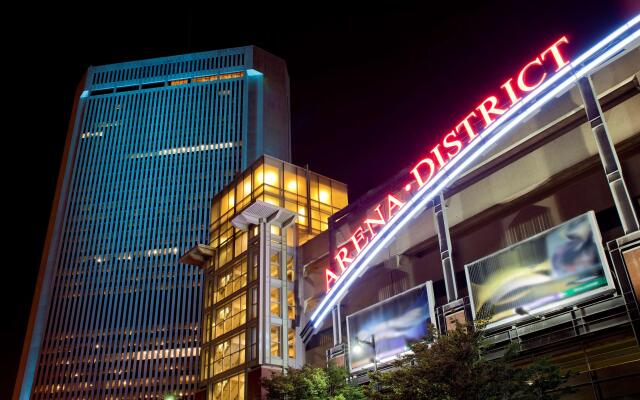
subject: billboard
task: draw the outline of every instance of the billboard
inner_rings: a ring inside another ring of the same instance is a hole
[[[625,263],[634,292],[635,292],[636,300],[640,302],[640,246],[639,246],[622,252]]]
[[[615,289],[602,245],[594,213],[588,212],[548,230],[465,266],[465,269],[474,319],[492,316],[487,328],[498,327],[573,304]]]
[[[410,344],[423,338],[428,332],[429,324],[436,324],[432,283],[430,281],[421,285],[347,316],[347,330],[349,354],[349,370],[353,372],[374,366],[374,363],[382,363],[392,360],[397,356],[407,352]]]

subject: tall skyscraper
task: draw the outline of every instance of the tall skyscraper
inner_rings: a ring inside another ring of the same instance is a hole
[[[14,396],[20,399],[89,399],[162,398],[170,394],[189,399],[196,388],[199,352],[199,327],[202,276],[197,267],[179,265],[178,258],[194,244],[207,242],[212,196],[263,153],[290,160],[289,80],[285,61],[251,46],[89,68],[78,90],[64,154]]]

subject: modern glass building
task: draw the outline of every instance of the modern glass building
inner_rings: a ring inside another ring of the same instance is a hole
[[[178,259],[191,245],[207,241],[212,197],[264,152],[288,161],[290,157],[289,81],[285,61],[253,46],[123,63],[89,68],[78,91],[69,130],[14,397],[21,399],[89,399],[162,398],[169,395],[189,399],[195,390],[199,366],[202,275],[197,267],[180,265]]]
[[[303,343],[300,339],[300,318],[303,276],[298,264],[298,246],[327,230],[329,217],[346,206],[348,201],[346,185],[310,171],[265,155],[258,160],[213,199],[209,243],[196,245],[183,257],[182,262],[202,267],[205,272],[204,283],[200,384],[205,398],[212,400],[230,400],[262,398],[260,379],[290,367],[301,368],[305,362]]]

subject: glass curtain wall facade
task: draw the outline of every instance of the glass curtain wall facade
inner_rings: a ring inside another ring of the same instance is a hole
[[[199,366],[202,274],[197,268],[178,264],[179,256],[194,243],[207,241],[212,196],[265,151],[284,159],[290,159],[289,98],[288,75],[285,62],[253,46],[89,68],[81,85],[70,129],[41,268],[16,389],[19,399],[90,399],[161,398],[170,393],[180,398],[190,398],[195,390]],[[237,347],[247,339],[242,334],[228,339],[228,346]],[[234,355],[217,360],[222,365],[232,365]],[[240,302],[233,299],[233,310],[241,309]],[[241,317],[229,314],[229,325]]]
[[[304,357],[302,344],[299,338],[298,286],[299,279],[296,263],[296,247],[328,228],[328,217],[348,204],[346,185],[271,157],[266,156],[257,161],[213,199],[210,242],[211,256],[201,264],[205,270],[203,309],[202,365],[200,371],[201,386],[206,389],[206,399],[239,399],[259,397],[259,378],[266,375],[264,370],[303,366]],[[244,215],[258,215],[261,211],[254,211],[256,207],[269,210],[261,218],[252,220]]]

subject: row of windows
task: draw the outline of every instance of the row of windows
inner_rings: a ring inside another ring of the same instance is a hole
[[[245,333],[243,332],[228,339],[218,344],[213,347],[213,375],[218,374],[245,363]]]
[[[211,215],[212,220],[211,235],[211,245],[218,248],[228,236],[224,227],[234,215],[248,205],[251,201],[260,200],[289,210],[297,215],[296,224],[309,227],[314,233],[318,233],[328,228],[328,217],[347,205],[347,196],[346,187],[340,183],[307,171],[290,164],[264,156],[264,159],[235,180],[235,184],[231,185],[220,194],[216,195],[213,201]],[[302,244],[308,239],[307,235],[300,235],[298,244]]]
[[[218,337],[239,327],[245,324],[246,320],[246,294],[242,294],[241,296],[237,297],[227,304],[221,307],[216,310],[214,326],[215,328],[215,337]]]
[[[211,246],[217,250],[217,254],[214,260],[214,266],[215,270],[225,267],[226,264],[243,254],[248,248],[248,242],[258,236],[259,232],[259,227],[255,225],[249,233],[234,227],[229,220],[220,225],[218,229],[212,229],[211,234],[212,237]],[[274,225],[270,225],[270,237],[273,244],[279,247],[284,239],[286,239],[286,245],[289,247],[294,247],[294,235],[293,228],[288,228],[284,230]],[[271,276],[279,278],[279,272],[282,261],[277,254],[272,253],[270,260],[271,264]],[[294,278],[294,266],[292,254],[287,254],[286,262],[287,274],[291,282]],[[298,229],[298,237],[301,233],[301,229]]]
[[[276,357],[282,357],[281,350],[282,350],[281,335],[282,326],[276,324],[272,324],[270,330],[270,344],[271,356]],[[289,358],[295,358],[296,351],[295,350],[295,329],[289,329],[287,335],[287,352]]]
[[[225,68],[242,65],[244,64],[244,53],[237,54],[217,55],[199,59],[183,60],[170,63],[158,63],[141,67],[137,62],[134,67],[126,68],[123,67],[102,71],[100,67],[95,70],[92,79],[92,84],[98,84],[116,81],[120,81],[149,78],[155,76],[163,76],[205,70]]]
[[[169,86],[179,86],[187,84],[191,82],[196,83],[200,83],[216,81],[220,80],[235,79],[244,77],[244,72],[233,72],[231,73],[215,75],[202,76],[189,79],[181,79],[177,80],[169,81]],[[222,95],[229,95],[230,91],[225,92],[227,93],[222,93]],[[217,94],[221,94],[220,92]]]
[[[272,250],[270,256],[270,276],[279,280],[281,276],[282,266],[282,255],[281,251],[277,250]],[[292,252],[287,252],[285,261],[286,265],[286,275],[288,281],[293,282],[295,278],[295,273],[294,258]]]
[[[245,376],[243,372],[239,374],[217,382],[209,387],[207,398],[218,400],[245,400]]]
[[[221,301],[231,294],[246,286],[247,282],[247,261],[245,257],[237,264],[225,273],[217,277],[215,287],[215,293],[214,302],[217,303]]]
[[[244,178],[238,179],[236,184],[226,190],[223,194],[216,196],[216,201],[213,206],[212,220],[218,219],[235,206],[236,202],[240,202],[263,185],[282,190],[287,194],[305,197],[309,196],[310,200],[318,202],[340,210],[347,205],[347,198],[346,187],[342,184],[312,173],[308,173],[309,193],[307,195],[307,171],[293,165],[265,157],[265,162],[253,168]],[[281,193],[275,190],[276,194]],[[240,204],[241,209],[244,204]]]
[[[35,393],[39,393],[52,394],[60,392],[71,392],[94,387],[94,383],[84,382],[80,382],[78,383],[57,384],[45,385],[39,385],[33,388]],[[123,387],[158,385],[165,383],[163,379],[155,378],[147,378],[143,379],[132,379],[128,380],[124,379],[120,379],[104,382],[103,382],[104,389],[111,389]],[[181,383],[196,382],[196,376],[190,375],[180,375],[179,380]]]
[[[272,287],[270,294],[270,309],[272,317],[282,318],[281,305],[281,298],[282,288],[278,287]],[[295,319],[295,296],[292,290],[287,290],[287,319],[291,320]]]
[[[130,157],[135,159],[169,155],[178,154],[190,153],[213,150],[230,148],[234,146],[240,146],[241,142],[227,142],[223,143],[219,143],[203,144],[195,146],[187,146],[171,148],[160,150],[154,152],[140,153],[132,154]]]

